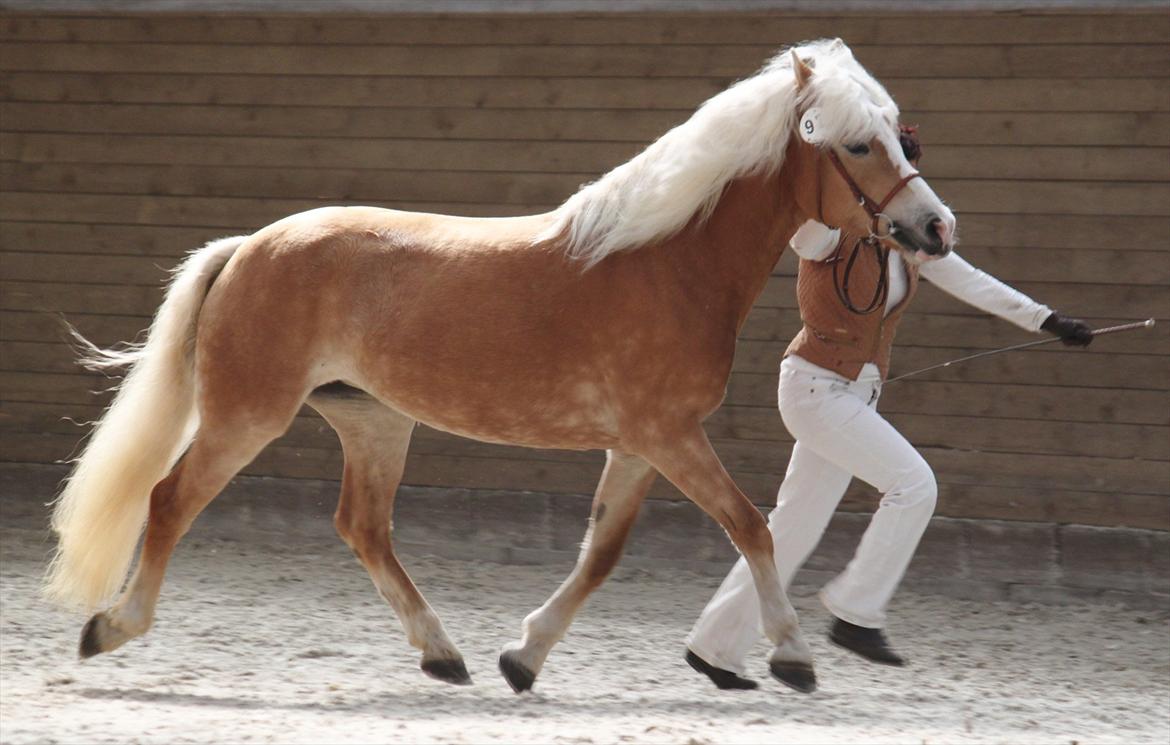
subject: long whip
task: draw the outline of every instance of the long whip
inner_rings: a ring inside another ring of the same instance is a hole
[[[1001,348],[980,352],[906,373],[886,380],[886,384],[901,380],[934,370],[948,367],[955,364],[1005,352],[1013,351],[1062,341],[1061,337],[1054,336],[1049,338],[1031,341]],[[1097,336],[1151,327],[1155,325],[1155,319],[1150,319],[1092,330],[1090,335]]]

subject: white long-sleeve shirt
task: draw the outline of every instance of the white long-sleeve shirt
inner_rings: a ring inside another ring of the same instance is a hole
[[[919,275],[954,297],[974,307],[1002,318],[1032,332],[1038,332],[1042,323],[1052,312],[1049,307],[1036,302],[1027,296],[973,266],[952,251],[946,257],[926,262],[918,266]],[[838,243],[841,232],[809,219],[796,233],[789,244],[801,259],[821,261],[831,256]],[[886,303],[886,313],[905,297],[908,285],[903,260],[897,250],[889,251],[889,290]]]

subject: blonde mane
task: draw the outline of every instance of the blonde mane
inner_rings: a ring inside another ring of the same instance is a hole
[[[798,93],[790,48],[770,60],[758,74],[739,82],[705,102],[686,122],[672,129],[632,159],[583,187],[557,210],[555,223],[537,238],[542,241],[564,236],[567,255],[590,267],[612,253],[633,249],[677,233],[696,215],[704,221],[714,209],[727,183],[746,174],[779,170],[789,138],[795,132],[798,112],[814,106],[821,108],[821,131],[827,145],[868,139],[877,135],[883,127],[897,127],[898,109],[885,89],[856,61],[848,47],[840,39],[812,41],[791,48],[816,70],[809,86]]]

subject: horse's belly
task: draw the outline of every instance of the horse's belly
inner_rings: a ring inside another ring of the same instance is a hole
[[[606,403],[585,393],[548,396],[506,385],[494,387],[486,380],[484,384],[454,390],[435,385],[423,390],[400,385],[372,386],[370,392],[385,403],[432,428],[480,441],[539,448],[566,449],[604,449],[618,446],[620,439],[615,415]]]

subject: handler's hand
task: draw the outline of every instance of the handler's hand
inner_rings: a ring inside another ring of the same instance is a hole
[[[1062,339],[1063,343],[1068,346],[1088,346],[1093,339],[1092,328],[1083,321],[1065,316],[1058,312],[1054,312],[1042,323],[1041,328]]]

